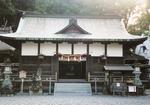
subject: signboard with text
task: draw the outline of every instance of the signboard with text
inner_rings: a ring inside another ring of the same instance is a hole
[[[136,86],[128,86],[128,92],[136,92]]]
[[[26,71],[23,70],[19,72],[19,78],[26,78]]]

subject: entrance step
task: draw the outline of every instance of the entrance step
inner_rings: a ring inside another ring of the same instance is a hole
[[[84,79],[59,79],[58,82],[61,83],[86,83],[88,82]]]
[[[73,96],[71,95],[75,96],[73,95],[77,96],[75,95],[80,96],[91,96],[92,94],[91,88],[91,84],[89,83],[55,83],[54,92],[54,96],[60,96],[70,95]]]

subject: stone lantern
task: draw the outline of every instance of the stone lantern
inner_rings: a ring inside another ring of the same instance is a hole
[[[140,67],[135,67],[135,71],[134,69],[133,73],[135,76],[134,81],[134,85],[138,86],[142,86],[142,83],[140,79],[141,71],[140,72]]]
[[[12,70],[11,65],[7,64],[6,64],[4,68],[4,77],[5,75],[4,80],[2,84],[2,88],[5,89],[6,88],[10,90],[8,91],[11,91],[13,86],[11,81],[10,78],[11,73],[12,75]]]

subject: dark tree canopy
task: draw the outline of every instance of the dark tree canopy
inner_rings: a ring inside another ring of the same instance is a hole
[[[79,14],[80,15],[100,15],[104,13],[108,14],[112,13],[121,14],[125,13],[125,12],[134,7],[135,3],[136,0],[93,0],[95,1],[91,0],[0,0],[0,4],[1,6],[0,8],[2,8],[1,13],[5,14],[6,13],[11,14],[10,10],[11,11],[13,11],[12,13],[16,12],[15,11],[15,9],[26,11],[34,11],[47,14],[60,14],[75,15]],[[6,7],[9,11],[10,12],[5,12]]]
[[[11,15],[15,14],[15,10],[14,6],[12,2],[12,0],[0,0],[0,16],[4,16]]]
[[[14,24],[18,23],[19,18],[18,13],[21,11],[31,11],[34,13],[39,13],[53,15],[95,15],[93,16],[106,15],[108,14],[113,15],[119,15],[124,17],[126,25],[128,23],[128,19],[130,16],[131,11],[133,11],[137,0],[0,0],[0,27],[3,23],[4,25],[3,18],[6,18],[9,22],[8,26],[9,25],[12,25],[16,27],[18,27]],[[134,26],[130,26],[128,27],[129,31],[130,32],[134,34],[141,34],[143,31],[148,29],[149,21],[149,15],[145,14],[147,15],[143,15],[142,18],[139,19],[139,23]],[[135,29],[138,27],[140,27],[140,31]],[[150,0],[146,0],[149,2],[147,2],[149,5]]]

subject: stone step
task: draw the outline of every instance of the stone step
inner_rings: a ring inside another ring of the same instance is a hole
[[[57,95],[61,96],[59,95],[82,95],[87,96],[88,94],[88,96],[91,95],[92,95],[91,86],[91,84],[89,83],[55,83],[54,92],[55,97]]]
[[[59,79],[58,82],[61,83],[87,83],[87,81],[83,79]]]
[[[150,89],[146,89],[145,92],[146,95],[150,95]]]

